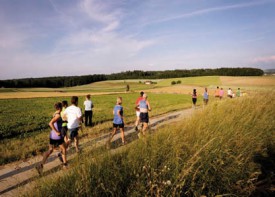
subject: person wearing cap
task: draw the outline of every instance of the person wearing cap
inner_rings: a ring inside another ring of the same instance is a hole
[[[140,121],[140,114],[139,103],[141,99],[142,101],[144,93],[142,90],[140,93],[140,95],[137,99],[135,103],[136,107],[135,106],[136,114],[136,119],[135,126],[135,130],[138,131],[138,125]]]
[[[144,93],[143,95],[143,99],[139,101],[138,105],[140,112],[140,121],[143,125],[142,132],[143,135],[145,135],[146,130],[148,126],[149,121],[149,117],[148,112],[151,111],[151,107],[149,101],[147,99],[147,94]]]

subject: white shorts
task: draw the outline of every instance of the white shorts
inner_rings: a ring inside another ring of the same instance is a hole
[[[140,111],[136,111],[136,116],[139,117],[140,115]]]

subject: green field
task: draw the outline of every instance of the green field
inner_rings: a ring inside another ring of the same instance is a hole
[[[49,132],[49,128],[48,124],[54,112],[53,106],[55,102],[60,102],[63,100],[70,100],[70,97],[66,98],[62,97],[58,97],[54,98],[44,98],[22,99],[18,99],[0,100],[1,111],[0,116],[1,125],[0,126],[1,143],[0,148],[0,152],[3,153],[0,160],[0,164],[24,158],[29,157],[46,148],[48,143],[47,136]],[[116,101],[116,96],[123,96],[123,101],[124,113],[126,124],[132,124],[135,119],[135,110],[134,110],[136,98],[138,97],[138,93],[129,93],[120,95],[116,94],[110,95],[101,95],[93,96],[92,100],[94,103],[94,109],[93,122],[96,124],[100,124],[104,122],[111,122],[113,117],[112,111]],[[149,94],[149,100],[153,109],[149,116],[154,116],[166,113],[172,111],[189,107],[191,101],[190,96],[186,95],[164,94]],[[79,97],[79,106],[83,108],[84,96]],[[108,127],[104,131],[109,132]],[[28,142],[32,141],[31,146]],[[27,147],[24,149],[18,147]]]

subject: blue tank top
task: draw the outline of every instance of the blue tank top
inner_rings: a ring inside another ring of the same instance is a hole
[[[114,108],[114,116],[113,123],[116,124],[123,124],[123,122],[122,118],[118,115],[117,114],[118,111],[120,111],[120,115],[123,116],[123,107],[120,105],[116,105]]]
[[[140,100],[139,104],[139,108],[142,109],[148,109],[148,104],[147,106],[146,100]]]

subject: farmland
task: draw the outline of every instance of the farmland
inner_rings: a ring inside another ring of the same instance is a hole
[[[274,148],[274,132],[275,124],[273,116],[275,110],[274,105],[275,77],[214,77],[179,78],[160,80],[155,80],[156,84],[145,85],[137,80],[127,80],[99,82],[83,86],[59,89],[0,89],[0,130],[1,140],[0,149],[1,155],[0,164],[5,164],[10,162],[29,158],[39,154],[47,149],[49,128],[48,123],[54,111],[53,104],[58,101],[70,100],[70,96],[75,95],[80,96],[79,105],[83,108],[84,95],[90,92],[95,106],[93,121],[96,125],[92,128],[84,128],[84,132],[90,138],[109,132],[112,126],[112,110],[117,96],[122,96],[126,125],[132,125],[135,119],[134,104],[140,90],[145,90],[148,94],[152,108],[151,117],[177,110],[191,107],[191,93],[193,88],[198,89],[198,105],[202,107],[202,94],[205,86],[209,89],[210,97],[209,105],[202,111],[198,110],[192,118],[162,128],[155,134],[142,141],[134,142],[128,145],[118,154],[111,155],[106,151],[96,151],[87,153],[72,162],[72,171],[66,176],[60,176],[62,184],[58,184],[50,178],[37,182],[39,190],[35,190],[35,196],[49,196],[67,192],[67,188],[71,188],[68,195],[78,192],[82,195],[91,196],[109,193],[115,195],[157,195],[157,193],[164,195],[181,194],[182,191],[187,195],[201,195],[206,194],[210,196],[220,194],[234,190],[233,194],[244,195],[249,195],[256,189],[255,185],[260,171],[260,166],[253,161],[254,154],[263,155],[269,160],[268,152]],[[240,98],[218,100],[213,97],[216,86],[224,87],[225,91],[230,86],[234,91],[238,87],[248,95]],[[181,84],[171,85],[172,81],[180,80]],[[117,179],[115,177],[119,179],[122,186],[115,187]],[[125,86],[130,83],[130,91],[126,93]],[[79,159],[83,167],[79,168]],[[122,170],[116,172],[113,168]],[[84,181],[87,185],[80,185]],[[171,187],[167,181],[172,182]],[[59,190],[54,186],[59,185]],[[93,160],[86,159],[93,157]],[[104,173],[104,177],[99,176]]]

